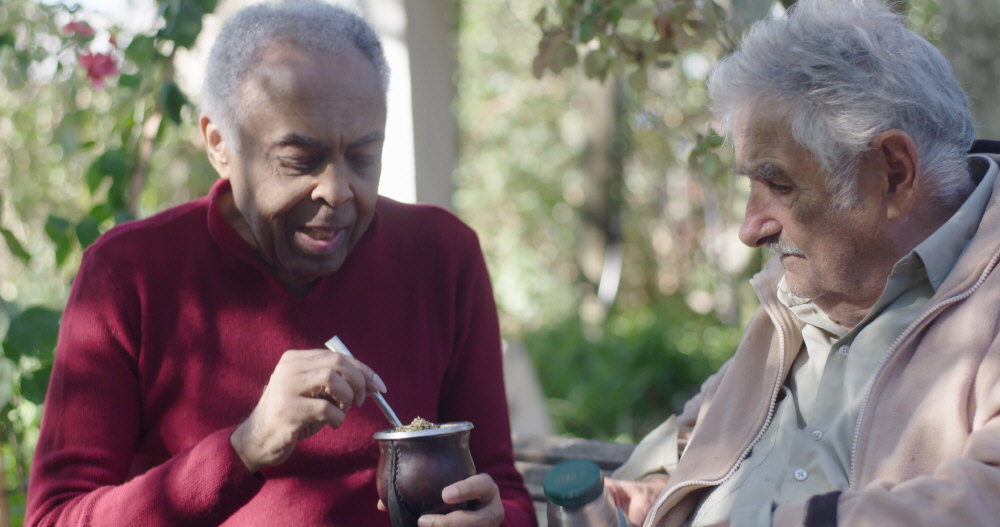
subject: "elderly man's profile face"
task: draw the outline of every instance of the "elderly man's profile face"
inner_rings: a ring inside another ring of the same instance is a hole
[[[371,61],[352,45],[337,54],[307,52],[279,42],[267,49],[243,86],[241,97],[245,117],[240,125],[240,152],[228,151],[232,159],[219,172],[232,181],[233,203],[240,214],[226,214],[232,224],[252,244],[277,277],[290,287],[301,287],[340,268],[373,219],[379,181],[386,116],[386,108],[377,73]]]
[[[885,282],[871,284],[872,268],[888,257],[885,242],[885,221],[877,174],[870,172],[878,169],[876,156],[867,156],[862,160],[858,188],[859,203],[845,210],[836,210],[832,204],[832,195],[826,183],[827,173],[808,150],[793,139],[790,129],[780,113],[764,105],[749,113],[734,134],[737,170],[750,178],[750,194],[746,207],[746,216],[739,233],[741,241],[752,247],[767,246],[780,255],[787,283],[793,294],[815,300],[822,307],[824,303],[834,304],[879,294]]]

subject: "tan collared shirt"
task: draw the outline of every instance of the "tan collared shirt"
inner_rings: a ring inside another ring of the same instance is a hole
[[[991,169],[959,210],[934,233],[894,265],[882,295],[864,319],[850,331],[841,327],[809,300],[792,295],[782,278],[778,290],[778,299],[806,324],[802,331],[805,353],[798,354],[782,392],[771,423],[762,438],[732,477],[708,494],[693,514],[689,524],[699,527],[729,520],[732,527],[771,525],[772,504],[805,500],[814,495],[848,488],[856,422],[874,372],[893,342],[916,317],[953,267],[977,228],[990,196],[997,170]]]

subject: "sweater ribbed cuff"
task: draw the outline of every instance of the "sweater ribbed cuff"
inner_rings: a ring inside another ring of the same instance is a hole
[[[805,527],[836,527],[837,523],[837,507],[841,491],[835,491],[825,494],[812,496],[808,501],[804,524]]]

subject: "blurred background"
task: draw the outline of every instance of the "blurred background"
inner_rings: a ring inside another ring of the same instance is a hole
[[[712,131],[703,81],[715,62],[735,46],[742,31],[760,17],[778,16],[794,1],[746,0],[346,0],[342,3],[364,15],[382,35],[393,72],[381,193],[399,200],[430,202],[449,208],[477,231],[489,265],[506,345],[507,374],[516,434],[561,434],[632,443],[674,411],[732,352],[757,302],[747,282],[768,256],[740,245],[736,236],[747,186],[731,174],[731,152]],[[25,489],[62,309],[83,249],[113,224],[148,215],[204,194],[216,177],[206,158],[196,125],[202,61],[219,24],[245,0],[92,0],[76,3],[5,0],[0,4],[0,421],[0,527],[22,524]],[[1000,6],[996,0],[910,0],[895,4],[911,27],[940,47],[971,96],[980,138],[999,138],[1000,108],[990,101],[1000,69],[995,57],[995,35]]]

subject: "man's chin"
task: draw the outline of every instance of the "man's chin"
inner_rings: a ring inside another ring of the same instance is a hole
[[[298,283],[310,283],[314,281],[337,272],[343,265],[346,258],[344,255],[334,254],[321,257],[300,255],[284,267],[287,273],[295,278]]]
[[[789,273],[786,268],[785,278],[785,282],[788,292],[798,298],[808,300],[815,297],[815,291],[812,291],[808,284],[802,284],[793,273]]]

